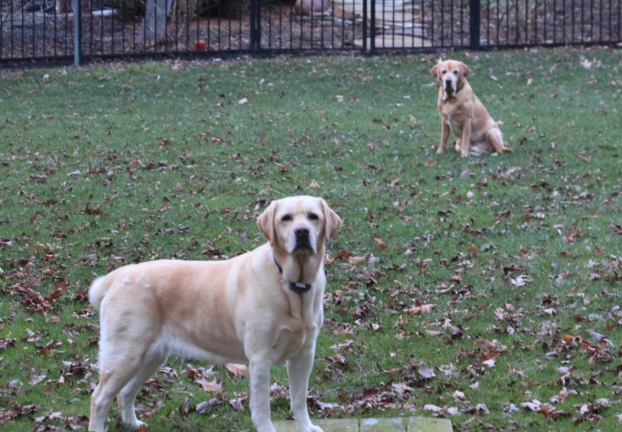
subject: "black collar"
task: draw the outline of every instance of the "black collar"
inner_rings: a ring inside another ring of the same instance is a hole
[[[285,281],[288,283],[288,287],[293,291],[300,294],[304,293],[308,291],[312,288],[312,284],[305,284],[301,282],[295,282]],[[279,264],[276,260],[276,259],[273,255],[273,258],[274,262],[277,267],[280,274],[283,275],[282,267]]]

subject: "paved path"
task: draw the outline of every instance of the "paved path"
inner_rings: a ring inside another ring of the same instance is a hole
[[[406,417],[404,418],[352,419],[325,419],[313,420],[314,424],[322,428],[324,432],[452,432],[451,420],[422,417]],[[298,432],[293,421],[274,422],[277,432]]]

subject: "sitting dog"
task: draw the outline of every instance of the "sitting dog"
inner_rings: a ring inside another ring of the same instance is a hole
[[[450,131],[457,137],[456,148],[465,158],[470,153],[477,155],[493,151],[500,153],[513,151],[504,145],[501,131],[484,106],[474,93],[466,78],[470,70],[464,63],[452,60],[446,60],[435,65],[429,72],[440,81],[440,85],[437,106],[442,121],[441,138],[437,153],[443,153]]]
[[[206,360],[213,363],[243,363],[249,365],[250,409],[253,423],[259,432],[276,432],[270,417],[270,372],[273,365],[286,362],[290,386],[291,409],[299,432],[323,432],[311,423],[307,409],[308,382],[314,359],[316,339],[323,322],[323,297],[326,280],[323,266],[326,242],[340,230],[341,220],[323,199],[299,195],[275,201],[258,217],[257,225],[269,242],[247,253],[225,261],[198,261],[162,260],[124,266],[94,280],[89,291],[89,302],[100,314],[99,372],[100,380],[91,398],[91,413],[88,431],[103,432],[106,413],[116,396],[124,423],[131,428],[139,428],[143,423],[137,419],[133,401],[141,386],[172,354]]]
[[[315,17],[324,16],[332,16],[331,4],[329,0],[297,0],[294,6],[294,12],[299,15],[304,16],[311,16]]]

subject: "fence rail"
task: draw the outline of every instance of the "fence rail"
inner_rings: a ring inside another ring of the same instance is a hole
[[[59,59],[79,61],[105,57],[160,55],[204,55],[320,51],[344,51],[377,52],[387,50],[427,51],[441,49],[475,49],[622,43],[622,0],[296,0],[0,0],[0,62]]]

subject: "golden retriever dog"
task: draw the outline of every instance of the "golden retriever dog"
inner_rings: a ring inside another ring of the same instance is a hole
[[[440,83],[437,106],[442,121],[441,138],[437,153],[442,153],[445,149],[450,132],[457,136],[456,149],[465,157],[471,153],[477,155],[493,151],[500,153],[513,151],[504,145],[501,131],[484,106],[474,93],[466,78],[471,70],[462,62],[451,60],[446,60],[437,64],[429,71]]]
[[[322,16],[332,16],[331,4],[329,0],[297,0],[294,6],[294,12],[299,15],[306,16],[311,16],[315,17]]]
[[[94,280],[89,291],[89,302],[100,314],[99,383],[92,395],[89,431],[103,432],[106,413],[116,396],[124,424],[132,428],[139,428],[143,423],[137,419],[133,401],[141,386],[172,354],[199,359],[218,364],[241,363],[249,365],[250,408],[253,424],[259,432],[276,432],[270,417],[270,372],[273,365],[286,362],[289,379],[291,408],[299,432],[322,432],[320,428],[311,423],[307,409],[308,382],[314,359],[316,339],[323,322],[323,298],[326,280],[323,266],[326,242],[337,233],[342,221],[322,198],[299,196],[273,201],[258,218],[256,225],[269,241],[252,251],[228,260],[207,262],[201,261],[162,260],[124,266]]]

